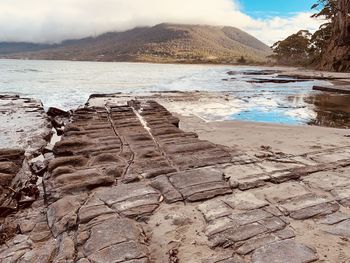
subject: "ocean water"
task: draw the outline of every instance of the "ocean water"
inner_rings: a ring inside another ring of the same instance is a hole
[[[247,77],[239,73],[246,70],[258,70],[258,67],[243,67],[220,65],[185,65],[134,63],[49,61],[11,60],[0,60],[0,93],[13,93],[41,99],[46,108],[53,106],[68,110],[83,105],[91,93],[112,93],[121,92],[144,93],[151,91],[170,91],[174,90],[185,91],[221,91],[230,92],[239,102],[234,113],[228,115],[225,119],[235,119],[239,120],[301,125],[308,124],[337,127],[346,127],[348,114],[346,111],[344,116],[340,116],[341,120],[334,120],[334,115],[330,116],[333,124],[331,126],[323,117],[322,121],[316,120],[321,112],[329,112],[327,106],[320,107],[320,99],[314,99],[323,95],[319,92],[312,91],[312,86],[326,84],[321,81],[312,81],[282,84],[263,83],[259,84],[246,82]],[[237,75],[231,76],[227,75],[227,71],[236,71]],[[329,111],[338,114],[340,106]],[[269,76],[253,76],[266,78]]]

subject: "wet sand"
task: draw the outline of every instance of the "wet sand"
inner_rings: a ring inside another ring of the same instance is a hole
[[[278,125],[265,123],[251,122],[234,121],[206,122],[195,116],[185,116],[177,115],[180,119],[180,126],[182,130],[196,132],[201,138],[216,143],[245,150],[253,153],[259,150],[263,146],[270,146],[275,151],[283,152],[289,154],[302,154],[313,151],[322,150],[350,145],[350,130],[346,129],[340,129],[311,126],[300,126]]]

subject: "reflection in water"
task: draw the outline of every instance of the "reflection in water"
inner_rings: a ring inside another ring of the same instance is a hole
[[[314,110],[316,113],[316,117],[308,122],[308,124],[313,125],[330,127],[345,128],[350,128],[350,95],[335,94],[325,93],[321,93],[305,98],[305,102],[314,105]]]
[[[310,79],[309,81],[285,83],[275,83],[265,82],[265,80],[276,80],[276,71],[267,70],[256,67],[245,67],[221,65],[183,65],[135,63],[118,63],[57,61],[0,60],[0,93],[17,93],[23,96],[33,97],[42,100],[46,108],[53,106],[67,110],[83,105],[91,93],[115,93],[120,92],[138,94],[144,94],[148,92],[169,91],[173,90],[184,91],[201,91],[224,92],[234,98],[224,105],[206,105],[201,116],[211,116],[210,120],[228,119],[302,125],[309,124],[324,126],[350,128],[349,114],[350,96],[346,96],[316,92],[311,89],[315,85],[321,86],[330,84],[323,81]],[[248,83],[254,78],[264,79],[263,83]],[[222,116],[223,109],[226,115]],[[231,71],[230,76],[226,73]]]
[[[250,109],[231,116],[232,119],[239,120],[253,120],[258,122],[262,122],[275,123],[282,124],[295,125],[303,123],[293,116],[290,116],[286,115],[284,109],[276,109],[266,110],[259,108],[250,108]]]
[[[308,96],[303,94],[302,95],[294,96],[290,96],[289,98],[290,103],[291,101],[292,106],[297,107],[304,104],[305,97]]]

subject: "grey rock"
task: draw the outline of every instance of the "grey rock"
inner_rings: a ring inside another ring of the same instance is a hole
[[[264,207],[269,207],[269,203],[265,200],[260,198],[257,198],[257,196],[251,192],[247,191],[238,191],[240,192],[236,192],[232,195],[226,197],[222,199],[227,204],[234,209],[245,210],[249,210],[256,209]]]
[[[56,256],[54,260],[54,262],[61,262],[70,263],[74,262],[75,249],[75,245],[74,242],[71,237],[69,237],[65,232],[62,236],[60,241],[59,244],[58,254]]]
[[[77,212],[81,205],[82,200],[80,196],[66,196],[61,199],[50,205],[47,210],[47,217],[49,226],[51,230],[55,237],[67,230],[77,225]]]
[[[113,217],[108,219],[102,223],[92,227],[90,236],[84,245],[83,248],[84,255],[93,262],[121,262],[129,260],[141,260],[142,258],[147,259],[148,252],[146,246],[142,245],[141,228],[131,220]]]
[[[114,213],[114,210],[113,210],[106,205],[105,204],[105,203],[100,200],[96,198],[91,200],[82,206],[79,210],[79,217],[80,223],[86,223],[91,220],[100,215]]]
[[[278,241],[274,243],[268,244],[254,251],[252,255],[252,263],[270,263],[272,262],[277,263],[286,263],[284,262],[293,263],[306,263],[316,261],[318,257],[315,251],[311,248],[304,245],[300,244],[293,240],[285,240],[281,241]]]
[[[331,191],[332,195],[334,195],[337,201],[343,205],[347,207],[350,207],[350,187],[344,187],[340,188],[340,187]]]
[[[286,223],[278,217],[269,217],[271,218],[266,218],[262,220],[259,220],[258,222],[268,229],[270,232],[274,232],[275,231],[280,230],[286,227]]]
[[[300,220],[310,218],[316,216],[320,216],[330,214],[335,212],[339,210],[340,206],[335,202],[326,202],[328,203],[324,203],[317,205],[313,206],[304,208],[297,211],[292,212],[290,215],[292,218]]]
[[[283,201],[278,206],[280,210],[285,212],[286,214],[290,214],[291,217],[295,219],[305,219],[310,218],[316,216],[331,214],[339,209],[339,205],[335,202],[330,201],[333,199],[324,196],[320,196],[310,192],[305,194],[299,195]]]
[[[120,185],[110,188],[102,188],[96,191],[95,196],[117,212],[123,215],[128,217],[139,218],[146,216],[148,216],[158,207],[159,203],[160,194],[155,190],[151,187],[143,183],[134,183],[132,184],[124,184]]]
[[[69,112],[63,110],[58,108],[53,107],[49,107],[49,110],[48,108],[47,114],[51,117],[61,116],[62,117],[68,117],[70,116]]]
[[[104,175],[99,169],[93,168],[88,169],[80,170],[71,173],[61,174],[56,176],[53,181],[53,185],[54,189],[62,194],[72,194],[77,193],[100,186],[104,186],[114,184],[115,180],[114,176]]]
[[[33,229],[30,234],[30,239],[34,242],[38,242],[43,241],[48,239],[52,236],[51,233],[51,232],[46,221],[42,222],[38,222]]]
[[[266,234],[268,235],[263,235],[256,237],[254,237],[246,241],[236,245],[237,247],[239,247],[234,250],[239,254],[244,255],[249,253],[255,250],[256,249],[266,245],[270,243],[272,243],[278,240],[279,240],[279,238],[272,234]]]
[[[73,167],[81,167],[87,164],[88,160],[86,157],[82,156],[69,156],[65,157],[56,157],[54,160],[50,161],[50,163],[48,167],[48,171],[51,172],[58,167],[66,166]]]
[[[6,97],[0,96],[0,120],[1,125],[0,128],[0,134],[1,148],[21,148],[25,150],[27,156],[34,157],[32,156],[37,156],[38,152],[46,145],[51,135],[51,129],[52,127],[44,110],[42,103],[38,100],[27,98],[22,98],[14,96],[8,96]]]
[[[170,182],[167,176],[163,175],[165,176],[159,176],[149,184],[156,189],[160,191],[163,195],[167,203],[173,203],[178,201],[182,201],[183,199],[182,195],[180,194]]]
[[[233,212],[232,214],[228,216],[232,221],[239,225],[243,225],[259,221],[269,218],[273,217],[273,215],[261,209],[254,209],[256,210],[251,210],[243,212],[237,213],[238,212]]]
[[[218,170],[211,168],[202,168],[195,170],[180,172],[168,175],[169,179],[171,183],[181,194],[186,200],[191,202],[209,199],[216,196],[221,195],[232,193],[230,186],[223,178],[223,173]]]
[[[350,238],[350,220],[346,220],[344,221],[343,221],[334,225],[333,225],[327,230],[325,231],[331,234]]]
[[[54,241],[50,240],[51,241],[45,242],[44,246],[35,247],[30,251],[24,254],[18,261],[20,263],[33,263],[31,262],[40,263],[50,263],[52,260],[53,255],[56,249],[56,245]]]
[[[0,251],[0,261],[4,260],[7,258],[12,258],[17,253],[21,251],[25,251],[26,252],[32,249],[32,245],[33,245],[28,238],[24,238],[22,241],[22,242],[16,244],[12,243],[12,245],[10,242],[10,246],[4,245],[1,246]]]
[[[112,262],[136,262],[134,263],[148,262],[146,246],[136,242],[132,241],[123,242],[118,244],[113,244],[107,247],[103,248],[88,256],[89,259],[93,262],[99,263]]]
[[[286,227],[286,228],[276,232],[274,234],[279,237],[279,238],[283,240],[283,239],[287,239],[294,238],[295,236],[295,235],[294,231],[290,228]]]
[[[47,164],[46,164],[43,162],[39,160],[37,161],[32,164],[31,163],[31,168],[33,172],[37,175],[42,177],[46,171],[47,169]]]
[[[326,216],[319,220],[319,221],[321,224],[332,225],[336,224],[347,219],[350,219],[350,215],[341,212],[337,212]]]
[[[246,225],[235,227],[227,228],[224,230],[216,234],[209,236],[208,238],[210,242],[211,247],[215,247],[220,246],[226,247],[232,245],[236,242],[246,240],[253,237],[263,233],[267,232],[267,229],[265,227],[258,223],[252,223]]]
[[[216,255],[209,259],[202,260],[202,263],[243,263],[245,262],[243,258],[238,255],[236,255],[233,253],[228,252],[224,252],[217,255]]]

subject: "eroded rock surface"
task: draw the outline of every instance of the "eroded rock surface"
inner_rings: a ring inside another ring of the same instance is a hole
[[[78,259],[80,260],[87,259],[91,262],[140,262],[148,262],[148,252],[147,247],[145,244],[145,238],[142,233],[142,228],[132,221],[124,218],[119,218],[116,216],[111,216],[111,217],[98,224],[86,226],[87,225],[81,226],[82,230],[89,232],[89,236],[84,245],[78,247],[79,252]]]
[[[263,247],[258,249],[253,253],[252,260],[254,262],[268,263],[269,262],[285,262],[287,261],[293,263],[304,263],[316,261],[318,259],[316,255],[314,250],[306,246],[298,244],[290,240],[280,241],[272,244],[266,245]]]
[[[0,134],[1,148],[8,148],[12,149],[16,148],[25,149],[28,156],[36,153],[36,152],[46,145],[47,141],[51,134],[51,125],[40,101],[29,98],[22,98],[18,96],[8,95],[0,95]]]
[[[197,134],[179,129],[179,121],[157,102],[145,100],[118,103],[117,96],[108,97],[108,103],[78,109],[73,112],[67,125],[62,129],[63,137],[52,149],[53,153],[46,168],[42,170],[39,162],[35,171],[44,175],[38,198],[31,206],[10,215],[3,220],[6,237],[0,246],[0,262],[135,262],[139,263],[154,262],[307,262],[345,262],[350,256],[349,232],[350,210],[350,147],[346,145],[342,147],[310,152],[301,156],[274,152],[267,147],[253,154],[199,139]],[[7,179],[15,177],[23,169],[22,160],[24,152],[2,151],[0,155],[0,170],[5,184]],[[102,102],[105,96],[98,96]]]
[[[224,180],[223,173],[219,170],[211,168],[203,168],[180,172],[162,176],[152,182],[151,185],[157,189],[163,194],[166,201],[170,203],[182,200],[190,201],[191,202],[209,199],[218,195],[223,195],[231,193],[232,191],[229,184]]]
[[[32,99],[11,95],[0,95],[0,191],[0,217],[4,217],[10,213],[17,211],[20,208],[26,207],[35,201],[39,195],[39,191],[36,184],[37,178],[30,170],[28,160],[33,157],[40,154],[42,149],[45,147],[51,135],[51,125],[40,101]]]

